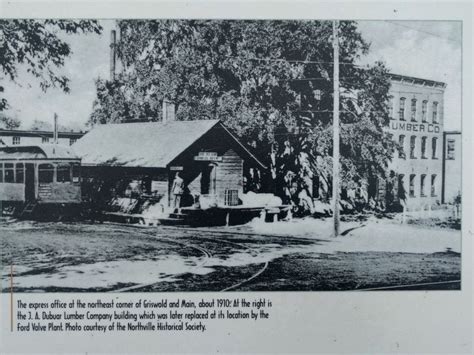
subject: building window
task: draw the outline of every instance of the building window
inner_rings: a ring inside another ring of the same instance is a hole
[[[54,166],[51,164],[40,164],[38,170],[38,179],[39,183],[52,183],[54,178]]]
[[[410,197],[414,197],[415,195],[415,179],[416,175],[415,174],[411,174],[410,176],[409,187],[409,195]]]
[[[455,140],[453,139],[448,139],[447,142],[447,159],[450,160],[455,160]]]
[[[428,101],[426,100],[425,99],[422,103],[422,122],[427,122],[427,107]]]
[[[18,136],[14,136],[13,138],[12,136],[12,144],[15,145],[19,145],[20,143],[20,138],[22,138]]]
[[[405,158],[405,150],[404,146],[405,142],[405,135],[400,135],[399,138],[399,144],[401,148],[401,150],[399,150],[399,155],[398,153],[399,158]]]
[[[76,141],[78,139],[74,138],[70,138],[69,143],[69,145],[73,145]]]
[[[224,205],[229,206],[234,206],[238,205],[238,190],[227,189],[225,190],[224,199]]]
[[[12,163],[5,163],[4,166],[4,182],[7,183],[14,183],[14,164]]]
[[[388,103],[389,118],[392,119],[394,119],[393,114],[393,96],[389,96]]]
[[[432,174],[434,175],[431,175],[431,196],[434,197],[436,196],[436,174]]]
[[[437,137],[433,137],[432,140],[432,159],[437,159]]]
[[[425,193],[425,189],[426,175],[424,174],[423,173],[420,177],[420,196],[422,196],[422,197],[426,196]]]
[[[415,159],[416,158],[415,154],[416,142],[416,136],[411,136],[410,139],[410,157],[411,159]]]
[[[422,159],[426,159],[427,158],[426,155],[426,148],[427,138],[425,135],[423,138],[422,136],[421,147],[421,157]]]
[[[432,111],[432,123],[437,124],[438,122],[438,102],[433,102]]]
[[[42,143],[49,143],[49,137],[42,137]]]
[[[24,164],[22,163],[17,163],[16,166],[16,174],[15,179],[16,183],[24,183]]]
[[[401,96],[399,103],[399,120],[405,120],[405,116],[404,118],[405,112],[405,104],[406,98],[402,97]]]
[[[0,163],[0,183],[3,183],[3,163]]]
[[[417,101],[416,99],[412,99],[411,102],[411,121],[416,121],[416,109]]]
[[[404,174],[399,174],[398,177],[398,186],[397,191],[398,199],[403,200],[407,199],[406,198],[406,193],[404,185]]]

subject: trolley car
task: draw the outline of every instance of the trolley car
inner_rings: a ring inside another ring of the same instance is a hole
[[[0,203],[2,212],[9,211],[21,217],[31,216],[40,210],[45,213],[59,210],[72,205],[79,205],[81,201],[80,168],[81,159],[76,156],[70,147],[54,144],[43,144],[45,145],[15,146],[0,147]],[[38,208],[39,204],[43,206]]]

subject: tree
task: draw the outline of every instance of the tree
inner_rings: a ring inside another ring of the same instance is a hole
[[[16,129],[20,127],[21,123],[21,122],[17,117],[13,117],[5,115],[5,114],[0,112],[0,128],[7,129]]]
[[[332,146],[332,62],[331,23],[327,21],[216,21],[188,20],[146,21],[127,20],[119,21],[120,39],[117,46],[119,57],[125,69],[114,82],[97,81],[98,94],[89,124],[136,119],[160,120],[161,101],[166,98],[176,103],[178,119],[220,118],[247,143],[253,146],[272,167],[271,176],[276,186],[285,186],[276,193],[291,198],[307,185],[307,177],[317,173],[330,183],[330,173]],[[356,65],[357,60],[368,52],[369,46],[360,35],[355,22],[345,21],[340,24],[341,100],[341,135],[342,185],[347,188],[354,180],[383,176],[396,146],[383,128],[389,120],[387,107],[389,83],[386,69],[382,63],[364,67]]]
[[[41,89],[45,90],[51,87],[57,87],[69,93],[68,78],[58,73],[57,69],[64,65],[66,59],[71,53],[70,45],[63,39],[60,34],[101,33],[102,28],[97,21],[81,20],[77,21],[69,20],[16,20],[0,20],[0,57],[1,81],[8,79],[15,82],[17,78],[19,66],[24,66],[28,72],[38,79]],[[9,106],[5,97],[0,97],[0,112]],[[4,87],[0,84],[0,93],[4,92]]]

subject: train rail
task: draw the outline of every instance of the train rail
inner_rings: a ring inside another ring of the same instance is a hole
[[[197,244],[178,241],[174,239],[162,236],[153,235],[153,234],[138,230],[145,227],[134,227],[129,229],[115,229],[120,232],[129,233],[132,231],[148,238],[158,239],[166,242],[180,245],[184,247],[195,249],[200,251],[205,257],[202,263],[196,265],[197,268],[205,266],[213,256],[210,250],[201,246],[195,245]],[[233,290],[252,281],[264,272],[268,267],[268,261],[265,261],[260,269],[249,277],[223,289],[220,291],[223,292]],[[229,244],[245,250],[253,256],[259,255],[254,250],[242,244],[220,239],[215,239],[203,237],[196,237],[198,240],[207,241]],[[110,290],[111,293],[135,291],[145,288],[153,286],[160,283],[160,281],[144,284],[140,284],[122,288]],[[214,231],[206,230],[206,232],[214,233],[216,234],[221,232],[219,231]],[[183,275],[181,273],[175,276]],[[173,228],[172,226],[167,228]]]
[[[159,239],[166,242],[180,245],[184,247],[195,249],[199,251],[204,255],[204,259],[202,263],[195,266],[197,267],[201,267],[205,266],[212,256],[212,253],[208,249],[188,243],[184,243],[170,238],[160,236]],[[112,290],[108,292],[122,292],[135,291],[144,288],[152,286],[160,282],[151,282],[153,283],[141,284],[135,285],[123,288]],[[150,237],[157,238],[157,237],[144,232],[135,230],[134,232],[140,234],[149,238]],[[124,232],[130,232],[130,230],[116,229],[117,231]]]

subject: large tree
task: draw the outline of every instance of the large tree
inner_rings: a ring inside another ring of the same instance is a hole
[[[102,28],[97,21],[81,20],[49,20],[6,19],[0,20],[0,112],[8,106],[7,100],[1,95],[4,91],[3,81],[7,80],[16,82],[18,75],[18,69],[22,66],[39,81],[40,87],[44,90],[50,87],[57,87],[69,93],[68,78],[59,73],[58,69],[64,65],[66,59],[71,53],[70,46],[61,34],[72,34],[101,33]]]
[[[120,37],[117,48],[124,70],[112,81],[98,80],[97,85],[98,94],[89,124],[138,119],[161,120],[161,101],[166,98],[176,103],[178,119],[221,119],[249,144],[254,146],[272,167],[271,176],[283,186],[295,183],[302,189],[304,177],[315,173],[329,181],[332,149],[332,84],[333,66],[332,27],[330,21],[214,21],[191,20],[147,21],[126,20],[118,22]],[[361,67],[356,64],[359,58],[368,52],[369,46],[358,32],[356,22],[345,21],[340,23],[341,127],[341,147],[344,187],[358,179],[382,176],[395,147],[391,137],[382,129],[388,120],[387,105],[389,82],[386,69],[382,63]]]

